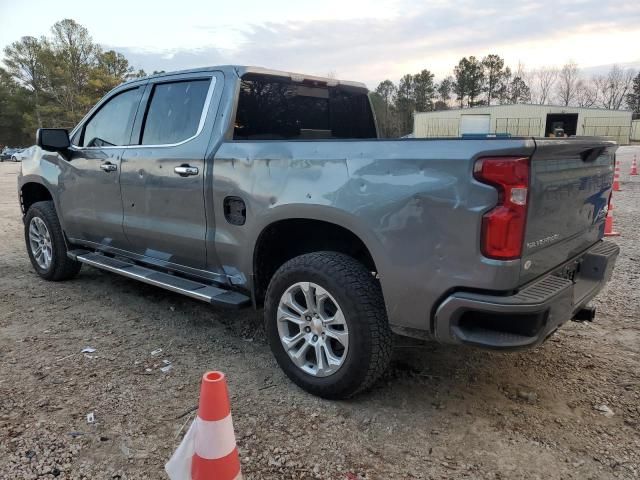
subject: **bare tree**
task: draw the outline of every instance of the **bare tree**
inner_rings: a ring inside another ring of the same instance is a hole
[[[598,89],[596,85],[594,80],[583,79],[579,79],[576,85],[576,91],[575,100],[576,106],[581,107],[592,107],[597,104],[598,98]]]
[[[614,103],[615,109],[619,109],[623,108],[625,102],[628,94],[633,88],[634,80],[636,73],[633,69],[625,69],[622,74],[618,89],[618,94]]]
[[[606,76],[599,76],[594,78],[594,82],[603,107],[607,109],[622,109],[627,95],[632,89],[635,72],[631,69],[623,69],[614,64]]]
[[[574,62],[569,62],[562,67],[559,72],[556,90],[557,97],[562,105],[567,106],[573,104],[576,98],[577,88],[579,77],[579,72],[577,64]]]
[[[544,67],[533,72],[533,78],[529,83],[533,85],[535,93],[532,97],[532,100],[537,104],[543,105],[548,103],[550,100],[552,92],[558,77],[558,71],[556,68]]]
[[[528,85],[532,85],[534,78],[534,72],[526,69],[526,65],[521,61],[518,61],[518,65],[516,69],[515,69],[513,73],[513,78],[518,77],[524,81]]]

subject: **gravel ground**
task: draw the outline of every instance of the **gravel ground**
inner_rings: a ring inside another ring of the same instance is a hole
[[[322,478],[327,479],[479,478],[599,479],[640,477],[640,187],[640,178],[627,175],[633,153],[640,159],[640,146],[620,149],[623,191],[615,195],[615,219],[622,251],[611,283],[595,301],[599,311],[595,324],[568,323],[544,345],[527,352],[504,354],[397,339],[391,370],[371,391],[350,401],[332,402],[309,396],[290,383],[278,369],[265,342],[259,314],[251,311],[228,312],[111,274],[85,267],[76,279],[63,283],[47,283],[36,276],[26,256],[16,192],[17,164],[0,163],[0,479],[162,479],[164,466],[192,418],[202,372],[218,368],[228,375],[234,421],[244,476],[248,479]],[[96,349],[93,354],[80,353],[87,345]],[[92,411],[96,422],[88,425],[86,417]],[[164,359],[173,367],[163,374]]]

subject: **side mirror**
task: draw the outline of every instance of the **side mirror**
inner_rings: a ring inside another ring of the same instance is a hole
[[[41,128],[37,130],[36,139],[36,144],[44,150],[63,152],[70,147],[70,143],[68,131],[65,129]]]

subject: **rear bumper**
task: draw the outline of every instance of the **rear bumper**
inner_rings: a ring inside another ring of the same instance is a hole
[[[594,297],[610,279],[619,250],[618,246],[611,242],[601,241],[588,250],[552,272],[528,284],[515,294],[506,296],[481,294],[468,292],[457,292],[442,300],[435,313],[434,334],[436,340],[445,343],[466,344],[495,349],[516,349],[533,346],[542,342],[561,325],[570,319]]]

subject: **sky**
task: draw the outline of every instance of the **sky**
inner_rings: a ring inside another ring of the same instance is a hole
[[[134,66],[147,70],[173,70],[220,64],[245,64],[323,76],[330,73],[338,78],[365,82],[371,88],[386,77],[396,81],[403,75],[427,68],[441,78],[448,75],[462,56],[496,53],[515,68],[520,62],[528,69],[574,61],[586,71],[600,71],[613,64],[640,69],[640,0],[565,0],[556,2],[520,0],[503,1],[433,0],[426,2],[402,0],[317,0],[313,1],[255,0],[234,1],[202,0],[114,0],[95,2],[88,0],[0,0],[0,49],[25,35],[38,37],[47,34],[54,21],[70,17],[87,27],[96,42],[125,54]]]

